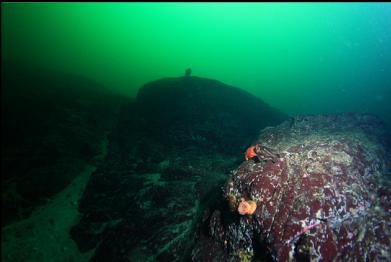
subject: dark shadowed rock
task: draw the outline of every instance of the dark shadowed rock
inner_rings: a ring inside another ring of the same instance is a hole
[[[112,126],[115,121],[118,108],[122,100],[120,97],[107,93],[99,84],[79,76],[65,74],[49,70],[43,69],[3,64],[2,71],[1,123],[2,135],[1,161],[3,210],[2,215],[2,221],[3,225],[15,220],[26,217],[37,205],[44,204],[54,194],[65,188],[79,173],[87,162],[101,151],[100,144],[105,134]]]
[[[193,251],[193,261],[242,261],[249,259],[272,261],[389,261],[391,257],[391,189],[389,180],[385,179],[387,153],[384,142],[386,138],[382,124],[374,117],[369,115],[348,114],[344,115],[295,117],[274,128],[267,128],[262,131],[256,143],[275,149],[281,155],[277,162],[251,160],[243,162],[228,180],[225,190],[226,203],[222,205],[211,214],[205,223],[209,229],[200,234],[198,245]],[[254,215],[238,215],[238,207],[244,201],[255,201],[257,206]],[[216,248],[217,243],[220,247],[219,255],[211,258],[208,254]],[[206,245],[207,241],[212,241],[214,245]]]
[[[249,142],[255,138],[259,128],[281,121],[285,116],[248,93],[236,88],[225,85],[218,81],[188,76],[179,78],[169,78],[156,81],[146,85],[139,92],[136,102],[123,107],[118,124],[109,137],[110,141],[108,153],[105,162],[92,176],[80,203],[81,221],[70,232],[82,252],[96,248],[92,261],[188,261],[194,244],[194,232],[201,220],[204,208],[216,202],[222,194],[220,190],[228,176],[229,171],[238,164],[243,157],[243,151]]]
[[[271,107],[258,98],[243,90],[225,84],[215,80],[189,76],[177,78],[166,78],[149,83],[140,89],[137,98],[137,105],[140,115],[144,121],[143,129],[149,136],[158,138],[160,142],[172,145],[193,145],[207,150],[231,153],[237,153],[250,143],[256,133],[262,128],[279,123],[288,118],[284,114]]]

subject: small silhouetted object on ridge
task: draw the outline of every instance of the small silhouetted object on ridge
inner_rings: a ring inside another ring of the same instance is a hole
[[[185,72],[185,76],[187,77],[191,76],[192,71],[191,68],[187,68]]]

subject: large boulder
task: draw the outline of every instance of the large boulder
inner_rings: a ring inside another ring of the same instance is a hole
[[[208,229],[200,236],[198,245],[193,251],[194,261],[244,261],[258,258],[270,261],[389,261],[391,257],[391,184],[385,175],[386,169],[387,149],[385,145],[386,137],[381,123],[373,115],[345,114],[343,115],[313,116],[296,117],[275,127],[264,129],[255,143],[273,150],[278,157],[273,161],[254,158],[243,162],[227,181],[225,189],[226,202],[209,215],[205,223]],[[250,204],[257,203],[254,214],[245,213],[251,211]],[[217,255],[211,256],[211,249]],[[258,150],[258,155],[264,153]]]
[[[137,105],[140,117],[145,121],[140,123],[144,131],[152,138],[154,137],[168,145],[193,145],[197,147],[201,147],[205,150],[233,153],[238,153],[239,149],[244,147],[250,142],[260,129],[271,125],[275,125],[287,119],[286,115],[271,107],[258,98],[241,89],[230,86],[215,80],[197,77],[186,76],[177,78],[166,78],[151,82],[143,86],[139,91],[137,97]]]
[[[101,143],[106,133],[114,124],[118,110],[123,98],[106,92],[103,87],[92,81],[76,75],[70,75],[46,69],[5,63],[2,68],[1,126],[2,130],[1,140],[2,144],[1,153],[2,195],[3,204],[2,221],[3,225],[28,216],[35,207],[45,203],[53,195],[66,187],[79,173],[84,167],[87,161],[91,161],[101,150]]]

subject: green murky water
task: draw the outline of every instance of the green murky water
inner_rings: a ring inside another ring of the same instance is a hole
[[[193,68],[193,75],[216,79],[249,91],[273,106],[291,115],[300,113],[365,112],[376,113],[390,124],[391,62],[391,3],[254,3],[92,3],[2,3],[2,60],[21,61],[84,75],[101,83],[108,88],[133,97],[143,83],[162,77],[182,75],[187,67]]]

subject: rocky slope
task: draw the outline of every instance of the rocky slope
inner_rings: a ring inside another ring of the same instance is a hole
[[[194,243],[195,228],[201,220],[202,210],[219,198],[220,190],[231,169],[238,165],[243,157],[243,151],[251,140],[255,138],[259,128],[278,123],[287,117],[248,93],[214,80],[186,77],[162,79],[145,85],[140,91],[135,102],[124,107],[118,124],[111,135],[108,154],[104,163],[92,176],[80,204],[81,220],[70,232],[82,251],[97,249],[92,261],[183,261],[189,259]]]
[[[184,144],[201,148],[205,151],[214,152],[218,151],[223,153],[236,154],[250,142],[258,131],[263,127],[277,124],[284,120],[287,116],[268,105],[258,98],[243,90],[225,84],[215,80],[189,76],[177,78],[166,78],[151,82],[142,87],[137,96],[137,106],[140,118],[146,121],[141,123],[143,132],[152,139],[156,139],[165,145],[178,147]]]
[[[391,257],[391,204],[391,185],[385,174],[387,170],[386,163],[390,155],[385,143],[387,138],[382,125],[375,117],[369,115],[346,114],[342,115],[296,117],[275,127],[263,129],[255,144],[261,145],[256,157],[243,162],[232,174],[227,181],[224,191],[225,200],[221,202],[218,208],[210,210],[193,252],[193,260],[198,261],[329,261],[388,261]],[[266,157],[271,149],[278,157],[274,159]],[[255,213],[250,213],[252,204],[256,205]]]
[[[124,98],[106,92],[99,84],[79,76],[65,74],[46,69],[9,64],[3,64],[2,71],[1,123],[2,127],[1,171],[2,175],[2,196],[3,202],[2,225],[27,217],[35,207],[46,203],[51,196],[65,188],[79,173],[84,167],[88,161],[93,161],[94,156],[100,153],[100,145],[105,135],[112,127],[115,122],[118,109]]]

